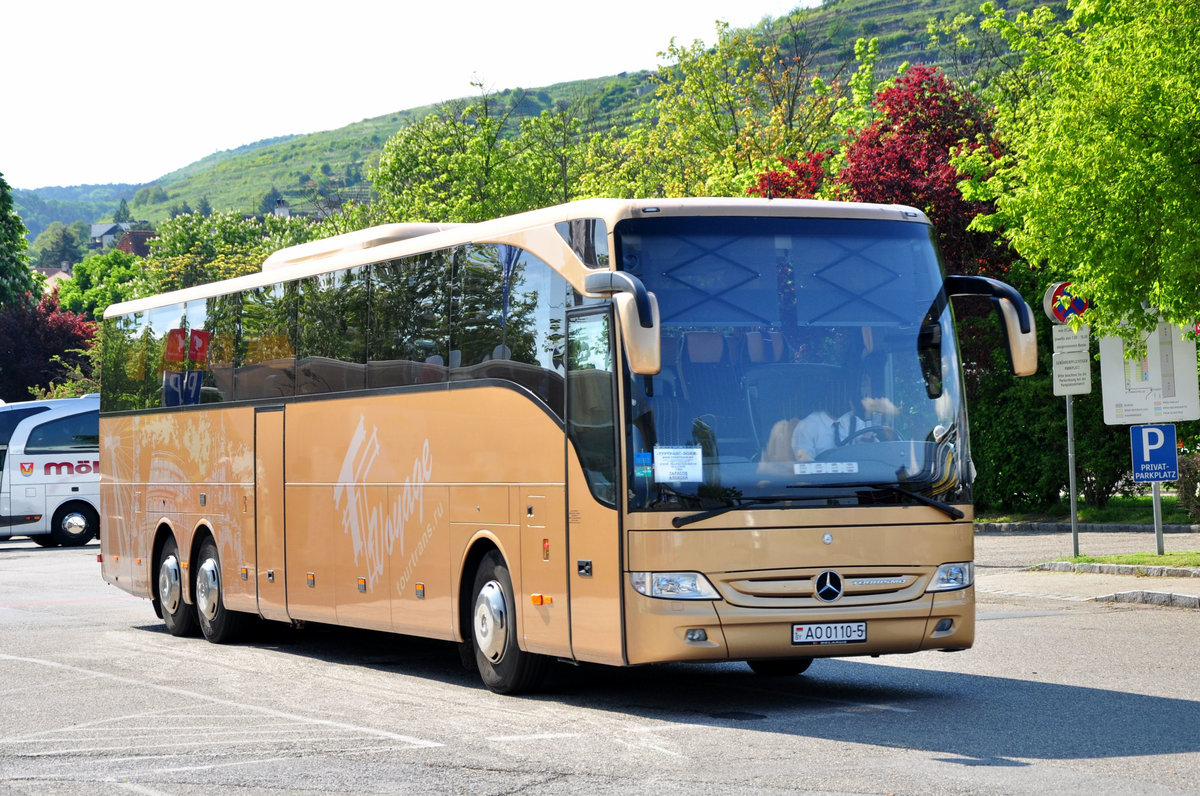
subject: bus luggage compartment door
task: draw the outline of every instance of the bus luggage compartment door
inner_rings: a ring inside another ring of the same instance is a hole
[[[255,412],[255,514],[258,611],[266,619],[289,621],[286,590],[286,569],[284,549],[284,470],[283,447],[285,414],[282,407],[263,407]]]

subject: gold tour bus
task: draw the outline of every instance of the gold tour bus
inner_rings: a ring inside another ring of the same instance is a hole
[[[759,199],[616,200],[598,198],[470,225],[396,224],[279,250],[254,274],[115,305],[105,312],[101,410],[102,575],[108,583],[150,600],[169,632],[227,643],[253,619],[344,625],[456,641],[493,692],[533,689],[553,658],[624,666],[677,661],[745,661],[762,675],[800,674],[817,658],[969,648],[974,636],[972,477],[962,380],[949,297],[980,294],[993,298],[1019,376],[1035,369],[1034,316],[1015,289],[984,277],[944,276],[929,220],[908,207]]]

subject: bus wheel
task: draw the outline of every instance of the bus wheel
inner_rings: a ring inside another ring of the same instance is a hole
[[[789,659],[752,660],[747,661],[748,666],[758,675],[775,677],[794,676],[804,673],[812,663],[813,658],[795,658]]]
[[[51,537],[55,543],[66,547],[83,546],[97,536],[99,521],[95,511],[86,505],[72,504],[60,507],[54,515],[51,527]]]
[[[178,546],[173,537],[168,537],[164,542],[160,553],[157,572],[158,580],[156,599],[166,628],[172,636],[189,636],[195,633],[197,622],[195,609],[183,600],[182,579],[182,570],[179,558]]]
[[[202,633],[207,640],[214,643],[230,643],[242,635],[249,619],[249,615],[228,610],[225,606],[221,584],[219,554],[215,543],[211,537],[205,540],[200,549],[199,562],[195,577],[195,597],[197,613]]]
[[[473,593],[475,597],[472,615],[472,635],[476,665],[486,686],[495,693],[514,694],[536,687],[544,675],[548,660],[542,656],[529,653],[519,649],[516,616],[516,606],[510,574],[499,552],[491,551],[483,558],[475,577]]]

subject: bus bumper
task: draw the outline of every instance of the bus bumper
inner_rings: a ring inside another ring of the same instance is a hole
[[[909,653],[927,649],[959,650],[971,647],[974,640],[974,591],[972,587],[962,590],[922,595],[919,599],[894,604],[798,610],[738,607],[722,601],[698,601],[654,599],[626,588],[627,635],[625,656],[630,664],[678,661],[712,661],[809,657],[836,657]],[[794,625],[835,624],[865,621],[865,641],[812,644],[792,644]]]

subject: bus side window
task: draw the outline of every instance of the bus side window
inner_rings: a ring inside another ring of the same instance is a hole
[[[46,422],[36,427],[30,433],[25,448],[25,454],[43,454],[74,451],[93,451],[98,449],[98,414],[93,411],[69,416]]]

